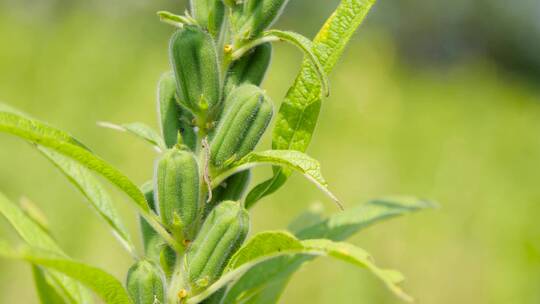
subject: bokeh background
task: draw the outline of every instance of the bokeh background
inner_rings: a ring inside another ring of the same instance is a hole
[[[321,160],[326,178],[347,207],[387,194],[411,194],[439,201],[441,208],[390,221],[362,232],[351,241],[373,253],[380,265],[400,269],[408,276],[404,287],[422,303],[540,303],[540,68],[540,2],[536,0],[507,1],[503,0],[415,0],[403,1],[379,0],[331,77],[332,96],[326,101],[310,154]],[[160,74],[168,69],[167,42],[173,28],[159,23],[154,13],[161,9],[182,12],[186,3],[172,0],[0,0],[0,99],[72,133],[140,184],[151,177],[154,151],[130,136],[97,127],[95,121],[129,122],[141,121],[156,127],[155,106],[155,87]],[[0,190],[16,201],[27,196],[44,211],[59,242],[75,258],[111,270],[120,280],[132,261],[75,190],[54,167],[22,141],[0,134]],[[294,278],[282,298],[282,303],[400,303],[369,275],[340,262],[322,259],[303,268]],[[331,214],[337,208],[300,176],[296,176],[278,193],[255,207],[253,231],[284,228],[290,220],[314,203],[321,203]],[[296,30],[312,38],[339,0],[294,0],[276,28]],[[0,260],[0,303],[37,303],[28,265],[24,263]],[[278,45],[265,88],[279,104],[297,71],[302,55],[288,45]],[[121,194],[110,188],[133,234],[137,233],[136,213]],[[18,239],[3,219],[0,224],[2,238]],[[256,179],[264,179],[270,172],[261,168]],[[267,138],[260,149],[270,146]]]

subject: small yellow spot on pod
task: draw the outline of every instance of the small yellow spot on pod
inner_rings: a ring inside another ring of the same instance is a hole
[[[183,289],[181,289],[178,293],[178,298],[182,299],[186,298],[188,294],[187,290]]]
[[[233,50],[233,49],[232,45],[228,44],[224,46],[224,52],[228,54],[232,52]]]
[[[186,247],[190,245],[191,243],[191,241],[187,239],[184,239],[183,241],[183,245]]]

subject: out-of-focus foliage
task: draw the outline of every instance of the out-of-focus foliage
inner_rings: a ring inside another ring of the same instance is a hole
[[[392,18],[384,17],[393,6],[402,7],[406,2],[382,0],[331,78],[332,95],[325,103],[317,135],[309,153],[321,161],[325,177],[346,207],[388,194],[417,194],[440,201],[441,209],[401,219],[367,230],[352,242],[368,250],[384,265],[401,270],[408,275],[405,288],[422,303],[540,303],[540,230],[537,220],[540,209],[540,90],[498,68],[485,53],[464,51],[466,60],[459,56],[446,67],[412,66],[401,55],[400,42],[386,29]],[[155,127],[155,88],[160,75],[168,68],[167,45],[171,29],[158,23],[153,12],[164,7],[173,11],[181,7],[176,1],[68,1],[54,2],[4,0],[0,5],[0,99],[71,132],[141,184],[152,172],[154,151],[132,137],[97,127],[95,121],[141,121]],[[129,257],[115,241],[103,223],[82,203],[82,199],[57,170],[26,144],[6,136],[0,136],[0,187],[14,200],[24,195],[36,203],[49,218],[51,230],[69,255],[113,271],[120,279],[129,267]],[[334,261],[321,260],[296,275],[284,296],[283,303],[351,303],[351,295],[366,303],[398,303],[375,279]],[[326,199],[305,180],[295,177],[274,197],[261,201],[254,210],[254,232],[283,227],[313,201]],[[31,269],[22,263],[4,261],[0,261],[0,303],[35,303],[35,291],[30,288]],[[289,47],[278,45],[276,58],[280,58],[271,71],[264,86],[276,103],[281,101],[300,64],[301,56]],[[313,33],[338,1],[321,1],[320,8],[308,0],[290,2],[296,12],[287,13],[276,28],[291,29],[294,22],[305,23],[304,33]],[[112,195],[120,212],[134,219],[126,224],[134,236],[138,229],[135,211],[125,206],[122,195]],[[533,15],[534,10],[526,7],[535,1],[520,1],[506,11],[521,9]],[[15,240],[15,233],[1,220],[0,235]],[[508,33],[494,41],[505,45],[503,38],[519,40]],[[436,2],[415,0],[427,9]],[[448,23],[446,31],[459,31],[458,25]],[[419,35],[411,35],[410,44],[423,41]],[[435,12],[460,7],[458,1]],[[494,16],[491,30],[504,21]],[[256,181],[268,177],[270,171],[255,176]],[[403,20],[402,24],[414,24],[415,16]],[[407,8],[418,16],[429,13]],[[514,27],[533,29],[516,21]],[[268,137],[260,150],[270,146]],[[67,214],[81,214],[76,219]],[[341,282],[331,286],[326,281]],[[440,46],[449,43],[441,38]],[[474,36],[474,27],[467,33]]]

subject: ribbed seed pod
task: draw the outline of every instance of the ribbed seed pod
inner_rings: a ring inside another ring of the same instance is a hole
[[[231,92],[225,103],[225,109],[210,146],[212,164],[217,167],[223,167],[225,163],[232,160],[241,158],[253,150],[259,141],[269,124],[273,114],[273,106],[271,101],[264,91],[253,85],[242,85]]]
[[[204,222],[196,238],[187,252],[185,262],[189,281],[193,288],[202,288],[219,278],[226,264],[229,259],[244,241],[249,231],[249,213],[238,202],[226,201],[219,204],[209,215]]]
[[[240,200],[243,196],[249,184],[251,177],[251,170],[245,170],[231,176],[213,190],[212,199],[209,203],[205,204],[205,215],[209,214],[211,210],[221,202],[226,201],[236,201]]]
[[[225,13],[225,8],[224,4],[222,0],[190,0],[191,13],[198,23],[210,32],[214,37],[218,37],[222,27],[224,19]]]
[[[245,0],[243,3],[237,4],[233,10],[232,21],[234,29],[245,39],[248,39],[256,36],[269,27],[276,21],[288,2],[288,0]]]
[[[182,230],[188,237],[191,233],[192,227],[196,219],[199,206],[199,169],[197,161],[194,154],[188,151],[175,148],[167,151],[157,162],[155,180],[156,198],[159,208],[159,214],[165,226],[175,234]]]
[[[171,148],[179,142],[178,135],[180,133],[182,137],[182,143],[191,149],[195,149],[197,138],[196,134],[191,123],[193,119],[192,114],[184,108],[184,109],[178,104],[176,96],[177,86],[173,72],[168,72],[163,74],[159,82],[158,89],[158,119],[160,123],[161,130],[165,143],[168,148]]]
[[[180,103],[195,114],[203,112],[207,110],[211,112],[218,106],[221,98],[221,90],[220,69],[218,63],[216,48],[213,38],[207,33],[197,26],[186,25],[172,36],[169,48],[172,67],[177,83],[177,87],[179,94]]]
[[[126,286],[129,294],[134,304],[143,304],[164,303],[165,294],[164,279],[163,275],[158,267],[153,263],[147,260],[142,260],[133,265],[128,272]]]
[[[271,61],[272,53],[272,47],[271,43],[266,43],[256,47],[250,52],[232,64],[228,72],[225,87],[225,96],[236,87],[245,83],[252,84],[258,87],[263,81]]]

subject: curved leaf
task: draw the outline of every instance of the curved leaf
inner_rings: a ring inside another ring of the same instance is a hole
[[[164,140],[156,131],[147,125],[139,122],[129,123],[118,125],[113,123],[107,122],[98,122],[99,126],[123,132],[127,132],[151,144],[156,149],[160,152],[166,149]]]
[[[5,132],[22,138],[39,145],[50,148],[77,161],[86,167],[100,174],[110,181],[122,190],[135,201],[141,210],[148,211],[149,207],[143,195],[135,184],[119,171],[83,147],[72,137],[65,133],[32,119],[27,118],[10,112],[0,112],[0,132]]]
[[[292,150],[267,150],[269,151],[257,152],[251,152],[239,161],[234,163],[230,169],[216,177],[212,182],[212,186],[214,187],[218,185],[228,177],[235,173],[249,169],[262,164],[268,164],[287,168],[289,170],[297,171],[303,175],[333,200],[334,200],[341,210],[343,208],[339,201],[328,189],[328,185],[321,173],[320,165],[318,161],[301,152]]]
[[[368,202],[349,209],[343,212],[334,214],[328,218],[304,227],[300,229],[291,231],[300,239],[326,238],[335,241],[341,241],[346,239],[359,231],[380,221],[426,209],[434,208],[438,205],[426,200],[405,196],[394,196],[371,200]]]
[[[0,191],[0,214],[2,214],[14,228],[24,241],[31,246],[52,252],[53,252],[59,255],[66,256],[62,249],[58,245],[54,239],[37,223],[30,218],[16,205],[9,201]],[[60,274],[54,273],[51,274],[55,277],[65,290],[67,296],[77,303],[92,303],[91,298],[84,288],[74,281]]]
[[[369,254],[363,250],[351,244],[343,243],[338,243],[328,240],[316,240],[300,241],[290,234],[286,232],[276,232],[266,232],[256,235],[234,255],[227,267],[228,271],[222,276],[223,277],[200,294],[188,300],[188,303],[198,303],[214,293],[237,279],[248,270],[260,264],[273,259],[285,256],[293,257],[320,256],[326,256],[336,258],[351,264],[368,270],[385,284],[396,295],[405,300],[412,300],[396,285],[403,280],[403,276],[398,272],[391,270],[386,270],[378,268],[373,262]],[[225,303],[235,303],[247,301],[246,297],[250,297],[249,293],[245,293],[237,294],[241,298],[231,297],[232,293],[228,293],[222,302]]]
[[[136,204],[141,214],[164,239],[174,248],[181,248],[180,244],[172,238],[159,222],[156,215],[152,213],[144,196],[137,186],[121,172],[100,158],[89,151],[77,141],[66,133],[53,128],[40,122],[15,113],[11,111],[0,110],[0,132],[5,132],[20,137],[38,145],[49,148],[78,162],[85,167],[98,173],[115,185],[130,197]]]
[[[65,304],[67,303],[56,289],[55,286],[48,281],[45,271],[38,266],[32,265],[32,271],[37,293],[41,303],[44,304]]]
[[[306,151],[311,140],[318,118],[322,101],[321,96],[321,85],[318,81],[317,72],[309,60],[305,60],[299,74],[280,107],[273,133],[272,148],[278,150],[291,150]],[[331,72],[353,34],[362,22],[376,0],[342,0],[340,4],[336,10],[324,25],[313,41],[313,51],[327,74]],[[246,206],[251,207],[260,199],[278,190],[286,181],[291,172],[290,170],[276,167],[272,178],[256,186],[248,195],[246,199]]]
[[[290,226],[291,231],[300,239],[312,239],[325,238],[335,241],[342,241],[357,232],[381,221],[402,215],[419,211],[437,206],[436,204],[423,200],[406,197],[390,197],[382,199],[377,199],[346,210],[326,218],[322,218],[320,214],[312,210],[296,219]],[[248,271],[228,289],[227,299],[231,300],[243,295],[249,298],[249,303],[266,304],[272,304],[278,302],[280,296],[294,273],[305,263],[313,259],[313,257],[307,256],[297,257],[279,257],[257,265]]]
[[[38,146],[38,150],[54,164],[68,179],[87,199],[91,206],[98,214],[102,218],[112,227],[114,234],[132,255],[136,255],[136,251],[130,237],[115,208],[111,198],[98,180],[84,167],[64,156],[48,148]]]
[[[42,266],[48,269],[55,270],[80,282],[92,290],[104,300],[107,304],[132,304],[127,292],[119,281],[111,275],[97,268],[75,261],[66,258],[53,253],[28,247],[23,247],[22,249],[16,250],[3,241],[0,241],[0,256],[7,258],[24,260],[28,262]]]

